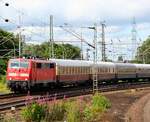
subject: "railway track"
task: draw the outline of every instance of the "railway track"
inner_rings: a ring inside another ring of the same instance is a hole
[[[9,94],[0,94],[0,100],[3,99],[9,98],[18,97],[25,96],[27,94],[21,94],[17,93],[19,94],[11,93],[7,93]]]
[[[45,101],[51,101],[55,99],[63,99],[65,97],[69,98],[70,97],[76,97],[76,96],[92,94],[93,93],[92,88],[93,87],[90,87],[86,88],[88,87],[84,88],[76,89],[78,88],[72,88],[72,91],[70,88],[70,91],[67,91],[68,89],[66,91],[62,91],[54,93],[48,95],[48,94],[43,96],[39,95],[34,96],[34,95],[32,96],[31,94],[33,100],[43,99],[44,97]],[[103,85],[99,86],[99,90],[100,92],[104,92],[120,90],[124,90],[128,89],[139,88],[150,87],[150,83],[148,82],[142,82],[144,83],[139,82],[137,83],[122,83],[114,85]],[[0,103],[0,112],[4,112],[3,111],[11,109],[11,107],[16,107],[16,108],[20,107],[25,106],[25,105],[27,101],[26,97],[22,99],[20,99],[22,100],[18,99],[15,100],[2,103]],[[6,98],[5,96],[4,98]]]

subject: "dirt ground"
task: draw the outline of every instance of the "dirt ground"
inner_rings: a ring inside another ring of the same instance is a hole
[[[147,89],[134,89],[125,91],[108,93],[104,94],[106,97],[110,99],[112,105],[110,109],[106,112],[104,114],[101,120],[103,122],[143,122],[143,118],[142,117],[143,113],[143,108],[146,103],[146,101],[149,97],[150,98],[149,92],[150,94],[150,88],[145,88]]]

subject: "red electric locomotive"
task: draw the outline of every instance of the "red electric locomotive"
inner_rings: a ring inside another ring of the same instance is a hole
[[[48,61],[41,60],[27,59],[10,59],[8,64],[7,73],[7,84],[9,88],[11,88],[12,91],[17,91],[28,90],[33,86],[42,84],[51,82],[55,82],[56,79],[55,74],[55,64]]]

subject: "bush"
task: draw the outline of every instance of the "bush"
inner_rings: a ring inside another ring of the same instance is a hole
[[[38,103],[34,102],[30,104],[25,107],[22,111],[22,116],[26,122],[39,122],[45,118],[46,114],[48,111],[47,112],[48,108],[47,105],[41,105]]]
[[[97,93],[93,96],[92,101],[92,106],[97,108],[101,111],[104,111],[111,106],[111,104],[109,100],[104,96],[103,96],[98,93]]]
[[[66,107],[64,102],[58,102],[60,103],[55,103],[51,105],[49,109],[49,113],[47,114],[46,119],[47,122],[50,122],[53,121],[51,122],[56,121],[62,121],[64,118],[66,110]]]
[[[0,76],[1,74],[4,75],[6,74],[7,63],[7,59],[0,59]]]
[[[80,112],[80,108],[78,107],[81,107],[77,105],[76,102],[70,102],[67,104],[67,108],[66,111],[67,109],[66,114],[66,121],[69,122],[80,122],[81,120],[82,113]]]
[[[111,105],[109,100],[105,97],[97,93],[93,96],[92,101],[93,102],[89,105],[87,105],[83,112],[84,116],[84,120],[87,122],[90,121],[88,122],[92,122],[98,120],[100,118],[100,114],[105,111],[107,111],[105,110],[111,106]]]
[[[6,82],[6,76],[2,75],[0,75],[0,83],[5,84]]]
[[[6,83],[6,77],[2,75],[0,77],[0,93],[9,93],[10,91],[7,86]]]

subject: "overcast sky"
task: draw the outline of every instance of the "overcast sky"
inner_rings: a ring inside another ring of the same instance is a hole
[[[19,14],[20,16],[20,23],[23,30],[22,32],[27,38],[28,42],[34,42],[38,43],[42,41],[48,40],[49,30],[48,23],[49,25],[49,15],[54,15],[54,36],[55,40],[78,40],[72,36],[65,32],[61,28],[57,27],[64,24],[64,23],[68,23],[74,27],[72,28],[81,34],[81,27],[93,26],[95,22],[100,26],[100,22],[106,20],[106,33],[107,47],[108,56],[112,58],[112,50],[114,49],[116,53],[115,58],[119,55],[124,55],[124,58],[130,59],[132,55],[131,54],[131,45],[125,45],[122,43],[131,43],[131,37],[132,23],[134,16],[136,21],[137,35],[137,43],[141,43],[140,41],[146,39],[150,33],[150,9],[149,4],[150,6],[150,0],[0,0],[0,27],[15,33],[17,32],[17,26],[19,23]],[[93,32],[84,28],[82,31],[83,37],[87,40],[92,43],[93,36]],[[98,37],[100,41],[101,29],[98,26]],[[4,19],[8,19],[11,21],[8,23],[4,22]],[[5,6],[5,3],[9,3],[9,7]],[[111,39],[115,45],[115,46],[111,45]],[[116,44],[120,43],[120,45]]]

